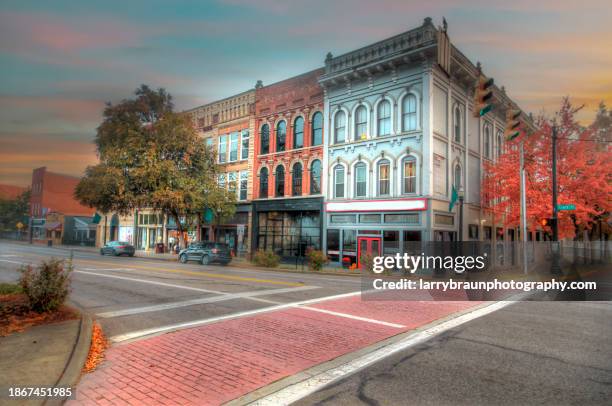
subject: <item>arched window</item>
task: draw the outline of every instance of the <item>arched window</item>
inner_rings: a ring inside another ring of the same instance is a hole
[[[310,194],[321,194],[321,164],[320,160],[314,160],[311,165],[310,188]]]
[[[459,191],[461,188],[461,175],[462,177],[461,167],[458,163],[455,167],[454,172],[454,185],[456,190]]]
[[[363,140],[367,138],[367,110],[365,106],[361,105],[356,109],[355,114],[355,118],[354,141]]]
[[[391,132],[391,103],[387,100],[383,100],[378,104],[377,113],[377,118],[378,122],[377,126],[378,130],[377,134],[380,136],[389,135]]]
[[[408,94],[403,98],[402,107],[402,131],[413,131],[417,129],[417,100],[414,94]]]
[[[416,184],[417,180],[416,171],[416,161],[414,157],[405,157],[402,162],[402,193],[407,194],[416,193]]]
[[[280,197],[284,196],[285,182],[284,175],[285,177],[285,171],[283,166],[279,165],[276,169],[275,176],[275,196]]]
[[[459,107],[455,107],[454,112],[454,138],[455,142],[460,143],[461,143],[462,137],[461,130],[462,126],[461,111]]]
[[[498,159],[502,154],[503,150],[503,139],[501,131],[498,131],[497,138],[497,155]]]
[[[302,193],[302,166],[300,162],[294,164],[292,171],[292,195],[295,196],[300,196]]]
[[[384,196],[390,194],[390,163],[387,159],[379,161],[378,166],[378,177],[377,181],[378,185],[378,196]]]
[[[304,145],[304,119],[300,116],[295,119],[294,124],[294,141],[293,148],[302,148]]]
[[[345,175],[345,171],[343,165],[336,165],[334,169],[334,198],[343,198],[344,196]]]
[[[321,145],[323,142],[323,115],[321,112],[317,112],[313,115],[312,122],[312,146]]]
[[[334,123],[334,144],[345,143],[346,127],[346,115],[344,111],[340,110],[335,114]]]
[[[355,187],[355,192],[354,194],[356,198],[366,197],[367,191],[367,168],[365,163],[359,163],[354,167]]]
[[[269,126],[268,124],[264,124],[261,129],[260,144],[260,154],[268,154],[269,152],[270,138],[270,131]]]
[[[264,168],[261,169],[259,179],[260,186],[259,191],[259,196],[260,198],[264,198],[268,197],[268,169],[264,167]]]
[[[491,158],[491,130],[489,125],[485,125],[484,128],[484,154],[486,158]]]
[[[278,123],[276,129],[276,152],[280,152],[285,151],[286,141],[286,122],[283,120]]]

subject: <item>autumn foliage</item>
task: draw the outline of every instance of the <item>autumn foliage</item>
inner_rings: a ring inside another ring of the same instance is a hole
[[[83,369],[84,372],[92,372],[99,364],[103,360],[105,351],[108,347],[108,342],[98,322],[93,324],[92,333],[91,344],[87,359]]]
[[[578,229],[589,229],[597,217],[609,212],[612,193],[612,155],[609,144],[597,142],[596,129],[583,127],[575,120],[575,113],[581,108],[574,108],[566,97],[556,118],[558,131],[557,156],[558,204],[575,204],[576,211],[559,211],[559,238],[573,238]],[[495,220],[503,222],[506,227],[518,227],[520,223],[519,143],[524,142],[526,176],[527,221],[529,230],[534,231],[538,226],[538,219],[552,217],[552,121],[543,117],[536,121],[537,130],[530,134],[523,133],[515,139],[506,143],[505,150],[496,162],[485,163],[482,189],[482,202],[494,214]]]

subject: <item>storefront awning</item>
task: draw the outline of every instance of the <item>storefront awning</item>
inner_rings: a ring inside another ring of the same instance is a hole
[[[327,202],[325,207],[327,212],[372,212],[395,211],[421,211],[427,209],[427,199],[396,199],[394,200],[366,200],[339,202]]]

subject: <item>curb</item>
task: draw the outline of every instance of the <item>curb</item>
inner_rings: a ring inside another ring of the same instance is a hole
[[[71,387],[73,392],[71,396],[76,396],[76,385],[80,378],[82,369],[86,361],[89,351],[91,343],[93,319],[89,314],[82,313],[80,324],[80,330],[69,359],[61,375],[53,387]],[[52,399],[48,399],[42,404],[46,406],[61,406],[68,398],[56,398]]]

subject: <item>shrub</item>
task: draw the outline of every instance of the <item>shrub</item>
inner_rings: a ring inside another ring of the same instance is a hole
[[[30,265],[21,269],[22,275],[20,281],[21,288],[28,298],[31,309],[39,313],[55,310],[64,303],[69,292],[70,280],[70,275],[72,271],[72,262],[70,261],[66,264],[64,260],[55,259],[51,259],[42,263],[35,269]]]
[[[0,295],[5,295],[18,294],[22,293],[22,290],[20,286],[16,284],[4,283],[0,283]]]
[[[360,261],[360,267],[363,273],[373,273],[374,261],[374,255],[365,254],[361,256]]]
[[[272,251],[268,250],[269,251],[259,250],[254,255],[253,261],[256,265],[270,268],[274,268],[278,266],[280,262],[280,257]]]
[[[320,271],[325,264],[329,262],[328,258],[323,251],[317,250],[309,250],[306,255],[308,259],[309,268],[313,271]]]

